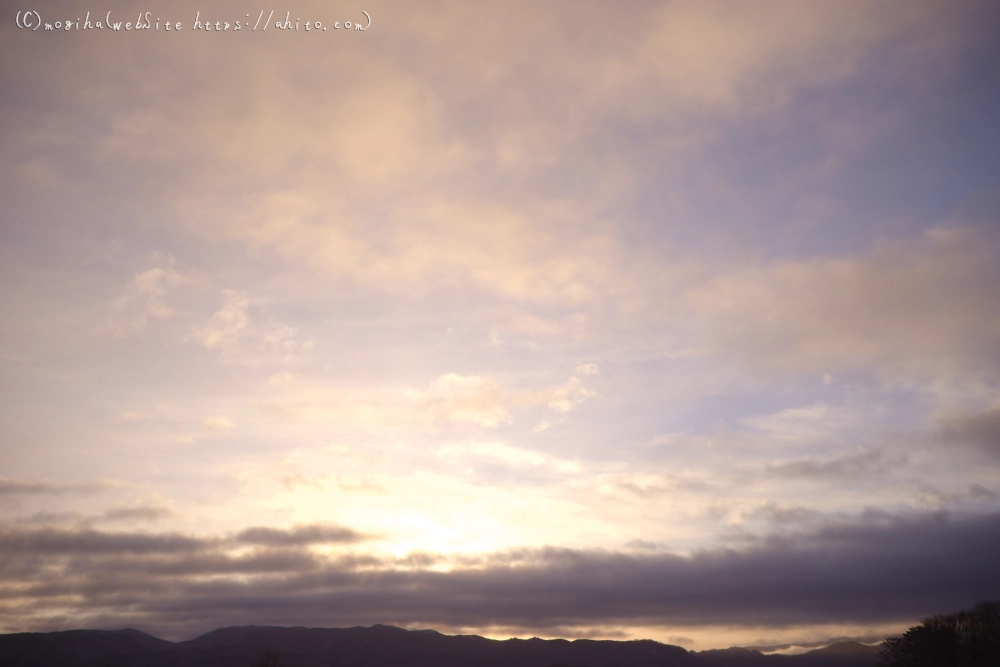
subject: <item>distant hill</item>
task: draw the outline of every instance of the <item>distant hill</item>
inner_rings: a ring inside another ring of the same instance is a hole
[[[431,630],[411,631],[379,624],[370,628],[232,627],[215,630],[189,641],[172,643],[132,629],[113,631],[85,630],[0,635],[0,664],[9,667],[252,667],[264,648],[278,653],[283,667],[623,667],[872,667],[875,648],[847,642],[796,656],[766,656],[749,649],[731,649],[693,653],[678,647],[647,640],[627,641],[512,639],[502,641],[473,636],[447,636]]]
[[[91,659],[109,656],[142,656],[174,646],[172,642],[160,639],[136,630],[128,629],[116,631],[90,630],[76,630],[47,633],[24,633],[0,635],[0,666],[17,665],[45,667],[59,665],[73,665],[94,664]]]
[[[876,663],[878,646],[869,646],[855,642],[843,642],[797,655],[765,655],[755,650],[742,648],[703,651],[696,654],[704,660],[720,667],[871,667]]]

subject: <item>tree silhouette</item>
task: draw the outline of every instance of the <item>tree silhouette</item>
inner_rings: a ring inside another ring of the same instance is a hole
[[[880,645],[879,656],[884,667],[995,667],[1000,664],[1000,601],[983,601],[970,610],[964,610],[953,614],[936,616],[923,620],[922,624],[911,628],[900,637],[889,638]]]
[[[269,649],[265,649],[254,664],[254,667],[281,667],[279,657],[277,653]]]

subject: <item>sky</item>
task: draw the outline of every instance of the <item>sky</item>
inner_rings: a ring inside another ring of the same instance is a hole
[[[1000,88],[999,5],[988,2],[287,2],[27,1],[4,8],[0,36],[0,632],[135,627],[175,641],[229,625],[357,626],[378,623],[494,637],[651,638],[696,650],[732,646],[820,646],[843,637],[875,642],[929,617],[1000,597]]]

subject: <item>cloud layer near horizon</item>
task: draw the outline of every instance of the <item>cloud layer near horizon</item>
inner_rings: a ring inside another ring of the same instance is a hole
[[[167,32],[26,31],[1,22],[4,98],[0,103],[0,188],[6,208],[0,227],[0,438],[0,547],[23,555],[0,580],[0,631],[119,624],[126,610],[177,636],[234,622],[320,625],[392,622],[497,634],[686,637],[695,648],[802,641],[884,632],[1000,594],[985,564],[995,556],[1000,492],[1000,299],[998,94],[985,82],[998,61],[993,7],[940,2],[722,3],[677,1],[621,4],[298,4],[291,18],[327,23],[373,17],[369,31],[192,31],[192,19],[244,20],[244,5],[173,3],[141,8],[185,28]],[[65,21],[101,9],[131,20],[137,5],[115,0],[102,7],[53,2],[42,18]]]
[[[3,530],[0,550],[10,564],[6,574],[9,598],[32,601],[6,609],[18,616],[2,620],[30,630],[74,625],[138,625],[161,636],[180,640],[227,624],[344,625],[386,622],[407,626],[426,624],[453,629],[501,627],[511,632],[555,634],[566,628],[665,625],[678,628],[720,625],[784,627],[802,625],[851,626],[906,620],[915,605],[947,609],[1000,585],[994,564],[1000,553],[1000,515],[951,515],[942,512],[897,516],[873,512],[850,520],[828,521],[813,530],[761,538],[747,537],[742,544],[682,556],[656,550],[609,551],[601,549],[523,548],[478,555],[411,553],[401,558],[369,556],[351,549],[323,553],[310,549],[310,545],[356,543],[360,537],[345,528],[303,525],[287,531],[252,527],[228,539],[204,539],[179,534],[113,533],[87,529],[23,528]],[[245,543],[258,547],[250,551],[238,551]]]

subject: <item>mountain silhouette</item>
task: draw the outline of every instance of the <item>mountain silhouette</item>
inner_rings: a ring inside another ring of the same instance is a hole
[[[848,642],[794,656],[764,655],[755,650],[737,648],[696,653],[650,640],[616,641],[605,640],[521,639],[493,640],[473,635],[449,636],[430,630],[411,631],[391,626],[377,625],[371,627],[325,628],[241,626],[217,629],[189,641],[169,642],[130,628],[116,631],[80,630],[45,633],[21,633],[0,635],[0,664],[10,667],[252,667],[264,649],[277,654],[281,667],[622,667],[872,667],[876,648]]]

